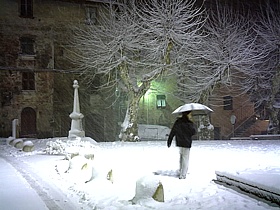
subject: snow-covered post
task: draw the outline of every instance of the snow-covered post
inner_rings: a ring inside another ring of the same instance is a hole
[[[14,119],[12,122],[12,137],[16,139],[18,136],[18,119]]]
[[[155,176],[145,176],[137,180],[136,185],[136,192],[134,198],[131,200],[133,204],[136,204],[143,203],[145,200],[148,201],[152,199],[159,202],[164,202],[164,189],[162,184],[160,180]]]
[[[81,112],[80,114],[80,109],[78,93],[78,89],[79,87],[77,79],[76,81],[75,79],[73,83],[74,93],[74,99],[73,112],[68,116],[72,119],[71,124],[71,129],[69,132],[68,138],[79,137],[85,137],[85,133],[82,128],[82,119],[84,116]]]

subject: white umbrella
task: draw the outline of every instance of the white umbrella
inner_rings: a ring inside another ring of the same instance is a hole
[[[179,107],[171,113],[174,114],[181,113],[187,111],[192,111],[192,114],[195,115],[201,115],[210,114],[208,113],[213,112],[213,110],[206,106],[202,104],[198,103],[189,103],[185,104]]]

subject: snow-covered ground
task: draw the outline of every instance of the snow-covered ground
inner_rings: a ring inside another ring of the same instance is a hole
[[[194,141],[191,149],[189,173],[184,181],[176,177],[179,159],[177,148],[173,144],[171,148],[167,148],[165,141],[149,141],[133,143],[125,142],[104,142],[93,146],[94,159],[87,162],[86,168],[82,165],[83,170],[74,170],[74,165],[80,163],[72,161],[72,168],[65,173],[69,163],[63,155],[50,155],[45,153],[46,143],[54,139],[32,140],[35,145],[35,152],[24,152],[12,146],[4,144],[0,145],[0,158],[10,163],[16,170],[12,176],[19,176],[23,174],[24,178],[29,177],[28,183],[32,180],[31,188],[40,188],[41,194],[45,193],[54,200],[63,200],[63,204],[59,204],[62,209],[67,208],[67,204],[75,209],[104,209],[108,210],[149,209],[177,210],[184,209],[205,209],[209,210],[230,209],[252,209],[256,210],[269,209],[279,209],[279,207],[262,201],[215,183],[216,176],[215,172],[220,171],[235,175],[246,174],[247,178],[258,179],[258,182],[274,186],[276,190],[280,190],[279,181],[270,177],[256,176],[256,174],[268,173],[272,171],[275,175],[280,176],[280,140],[246,141]],[[147,180],[158,180],[163,184],[165,202],[158,202],[152,199],[140,199],[133,205],[131,201],[135,195],[136,183],[142,177]],[[18,192],[13,189],[7,189],[3,192],[14,195],[4,199],[10,199],[16,202],[15,198]],[[0,173],[2,182],[11,182],[10,176],[4,176]],[[89,171],[95,178],[85,183],[89,176]],[[112,170],[111,180],[107,180],[107,174]],[[1,209],[9,209],[8,206],[0,205]],[[59,188],[60,192],[54,191],[55,187]],[[154,175],[155,171],[161,175]],[[0,198],[4,196],[2,190]],[[87,169],[93,167],[93,171]]]

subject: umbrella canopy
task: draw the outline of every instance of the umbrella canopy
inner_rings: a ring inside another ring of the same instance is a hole
[[[180,113],[187,111],[192,111],[192,114],[195,115],[201,115],[210,114],[208,113],[213,112],[213,110],[206,106],[202,104],[198,103],[188,103],[186,104],[185,104],[179,107],[171,113],[173,114]]]

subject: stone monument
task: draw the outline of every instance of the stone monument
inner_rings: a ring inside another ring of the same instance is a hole
[[[83,130],[82,121],[82,120],[84,116],[80,111],[79,99],[78,92],[79,85],[77,80],[74,80],[73,84],[74,92],[74,97],[73,112],[68,116],[72,119],[71,124],[71,128],[69,132],[68,138],[72,138],[81,137],[81,138],[85,137],[85,131]]]

